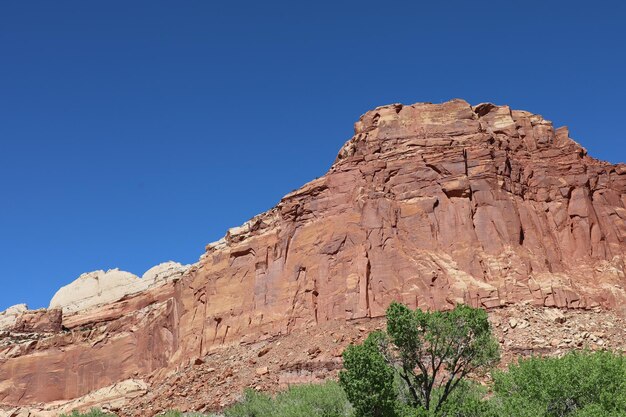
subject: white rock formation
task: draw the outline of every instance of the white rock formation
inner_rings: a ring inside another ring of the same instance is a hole
[[[180,277],[188,270],[191,265],[182,265],[179,263],[170,261],[168,262],[162,263],[151,268],[142,275],[142,282],[149,288],[158,285],[162,285],[163,283],[172,281]]]
[[[19,304],[10,307],[4,311],[0,312],[0,331],[7,330],[13,327],[20,315],[24,312],[28,310],[27,304]]]
[[[170,261],[151,268],[140,278],[132,273],[115,269],[106,271],[100,270],[82,274],[74,281],[58,290],[52,299],[49,308],[62,308],[64,315],[117,301],[125,297],[166,283],[179,278],[185,273],[190,266]]]

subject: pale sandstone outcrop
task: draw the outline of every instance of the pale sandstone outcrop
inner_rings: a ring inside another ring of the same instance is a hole
[[[178,279],[189,269],[191,265],[182,265],[176,262],[168,261],[155,266],[151,268],[142,275],[141,281],[145,289],[154,287],[156,285],[160,285]]]
[[[19,317],[24,312],[28,310],[27,304],[18,304],[8,308],[4,311],[0,312],[0,331],[7,330],[13,327]]]
[[[74,281],[58,290],[51,300],[49,309],[62,309],[64,314],[72,313],[117,301],[127,296],[141,292],[158,285],[180,278],[189,266],[169,261],[150,268],[141,278],[131,273],[115,269],[106,271],[100,270],[83,274]]]
[[[61,308],[64,313],[69,313],[95,306],[116,301],[128,294],[134,292],[138,285],[139,278],[134,274],[116,269],[106,271],[100,270],[82,274],[74,281],[58,290],[53,297],[48,308]]]
[[[460,301],[490,309],[519,304],[573,309],[618,310],[626,303],[626,165],[596,161],[561,128],[557,129],[539,115],[490,104],[472,106],[460,99],[441,104],[389,105],[365,113],[355,125],[355,135],[342,148],[328,174],[285,196],[276,207],[229,231],[223,239],[207,246],[205,254],[180,279],[63,316],[64,332],[39,340],[31,340],[0,348],[0,404],[19,405],[73,399],[121,380],[147,375],[157,385],[171,372],[224,345],[252,343],[316,326],[380,317],[393,299],[415,307],[446,310]]]

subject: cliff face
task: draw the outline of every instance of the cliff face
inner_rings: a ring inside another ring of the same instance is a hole
[[[626,248],[626,165],[615,166],[592,159],[582,147],[569,138],[566,128],[554,130],[550,122],[526,112],[485,104],[472,108],[467,102],[457,100],[439,105],[387,106],[366,113],[355,126],[355,136],[345,144],[329,173],[285,197],[276,208],[229,232],[224,240],[211,245],[187,280],[189,288],[181,287],[181,331],[196,350],[203,353],[215,343],[239,339],[243,335],[276,334],[309,323],[380,316],[392,300],[399,300],[413,307],[444,309],[460,302],[490,308],[521,302],[569,308],[614,307],[624,298],[624,256]]]
[[[391,300],[399,300],[413,307],[445,309],[461,302],[490,309],[520,303],[574,309],[618,309],[626,299],[624,258],[626,253],[626,165],[613,165],[590,158],[582,147],[571,139],[566,128],[556,129],[540,116],[486,103],[473,107],[460,99],[441,104],[389,105],[368,112],[355,124],[355,135],[344,145],[329,172],[283,198],[275,208],[228,232],[222,240],[208,245],[199,262],[174,280],[101,307],[63,313],[63,331],[30,335],[30,339],[0,344],[0,404],[20,405],[71,399],[123,380],[145,377],[157,382],[168,370],[188,363],[225,344],[254,342],[329,322],[381,316]]]

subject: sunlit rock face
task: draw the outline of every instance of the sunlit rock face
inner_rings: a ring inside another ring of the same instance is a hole
[[[229,231],[224,238],[207,246],[198,263],[188,267],[168,266],[149,271],[142,279],[117,270],[88,273],[57,293],[50,306],[62,310],[62,331],[32,340],[0,345],[0,404],[23,405],[73,399],[126,380],[161,381],[168,372],[225,345],[253,342],[332,321],[342,322],[381,316],[392,299],[425,309],[447,309],[461,302],[489,309],[514,304],[581,309],[600,308],[617,310],[626,302],[624,266],[626,247],[626,167],[595,160],[561,128],[557,129],[539,115],[490,104],[471,105],[460,99],[441,104],[388,105],[366,112],[355,125],[355,135],[343,146],[328,173],[284,197],[276,207]]]
[[[365,113],[355,125],[355,136],[344,145],[329,173],[283,198],[277,207],[228,233],[224,240],[208,246],[206,254],[184,283],[193,291],[181,287],[181,330],[196,350],[207,351],[215,343],[287,332],[293,327],[325,321],[380,316],[392,300],[399,300],[415,308],[446,309],[460,302],[488,308],[517,303],[573,308],[616,307],[624,300],[624,259],[626,231],[626,165],[611,165],[589,157],[584,149],[570,138],[566,128],[557,129],[539,115],[490,104],[473,106],[459,99],[442,104],[389,105]]]
[[[58,290],[52,299],[49,308],[62,309],[64,313],[73,313],[117,301],[127,296],[137,293],[179,278],[190,266],[169,261],[158,265],[151,268],[140,278],[132,273],[115,269],[106,271],[100,270],[82,274],[74,281]]]
[[[19,304],[10,307],[4,311],[0,312],[0,331],[7,330],[13,327],[20,316],[24,312],[28,310],[27,304]]]

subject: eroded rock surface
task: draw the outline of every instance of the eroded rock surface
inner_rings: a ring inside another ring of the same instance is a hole
[[[11,329],[15,324],[18,319],[28,308],[26,304],[19,304],[10,307],[4,311],[0,312],[0,331],[7,330]]]
[[[57,417],[62,414],[67,415],[71,415],[74,410],[89,410],[94,408],[102,410],[106,412],[119,412],[120,409],[136,398],[147,394],[148,390],[148,385],[143,381],[140,380],[128,379],[94,391],[82,397],[73,400],[65,401],[58,401],[36,407],[28,408],[24,407],[8,408],[5,410],[0,410],[0,417]]]
[[[119,300],[127,296],[141,292],[158,285],[180,278],[189,266],[169,261],[150,268],[141,279],[132,273],[115,269],[106,271],[100,270],[82,274],[74,281],[58,290],[52,299],[49,308],[54,309],[62,309],[64,313],[71,313],[99,306]]]
[[[391,105],[369,111],[355,125],[355,136],[345,144],[329,173],[286,196],[274,209],[229,232],[222,241],[209,245],[199,265],[184,283],[194,291],[181,290],[181,329],[191,351],[207,352],[216,343],[281,333],[309,323],[381,316],[391,300],[399,300],[413,307],[444,309],[460,302],[490,308],[525,302],[540,306],[570,308],[620,308],[625,297],[624,257],[626,233],[626,166],[604,163],[589,157],[581,146],[570,139],[566,128],[556,129],[541,116],[484,103],[474,107],[460,99],[442,104]]]
[[[62,331],[62,311],[59,309],[40,309],[38,310],[28,310],[23,312],[17,319],[13,326],[8,330],[21,333],[52,333]]]
[[[71,400],[124,380],[139,378],[158,388],[165,381],[177,390],[177,370],[201,367],[217,384],[238,374],[238,369],[215,369],[204,367],[206,357],[241,344],[250,346],[316,328],[351,325],[382,316],[391,300],[399,300],[414,308],[447,309],[460,302],[491,309],[509,309],[519,305],[621,314],[626,301],[624,259],[626,248],[626,166],[596,161],[562,128],[557,129],[539,115],[490,104],[471,105],[460,99],[444,104],[387,105],[364,114],[355,126],[355,135],[341,148],[338,158],[326,175],[285,196],[275,208],[254,218],[242,226],[230,229],[224,238],[208,246],[200,261],[173,279],[161,281],[162,269],[147,274],[159,283],[134,292],[136,279],[115,271],[80,277],[73,291],[63,291],[50,306],[63,308],[62,331],[44,336],[31,335],[0,344],[0,403],[15,406]],[[278,364],[259,359],[255,364],[242,364],[259,378],[274,378]],[[323,355],[324,346],[307,346],[306,355],[323,358],[333,370],[340,352]],[[284,382],[302,377],[297,364],[294,372],[284,374]],[[578,338],[556,341],[556,346],[577,346]],[[99,289],[110,284],[110,298],[102,300]],[[180,403],[184,403],[189,391],[181,387]],[[108,281],[104,278],[111,273],[117,278]]]

